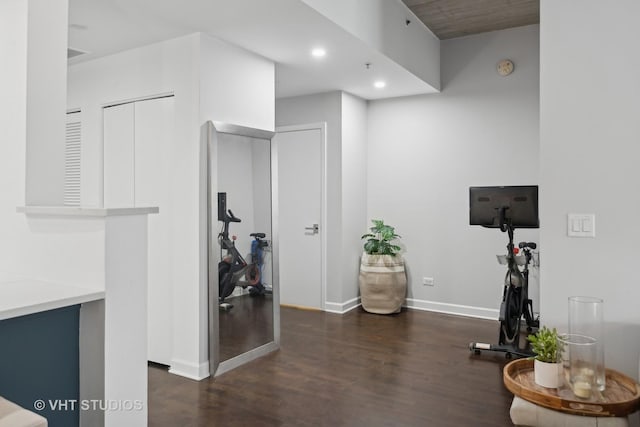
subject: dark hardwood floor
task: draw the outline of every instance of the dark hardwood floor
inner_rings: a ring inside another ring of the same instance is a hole
[[[498,331],[498,322],[411,310],[388,316],[369,314],[359,308],[343,315],[281,308],[281,350],[216,378],[197,382],[173,375],[158,367],[149,367],[149,426],[507,426],[512,425],[508,413],[512,397],[502,384],[502,368],[506,361],[502,354],[485,353],[479,356],[469,353],[468,344],[473,341],[496,342]]]
[[[219,319],[220,335],[220,361],[226,360],[267,343],[273,341],[273,307],[271,295],[253,296],[247,294],[226,300],[233,305],[232,309],[220,311]]]

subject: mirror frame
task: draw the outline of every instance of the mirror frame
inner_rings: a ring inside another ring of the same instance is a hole
[[[220,375],[257,358],[279,349],[280,345],[279,266],[278,255],[279,251],[277,222],[278,212],[276,201],[278,196],[277,187],[277,164],[276,153],[271,140],[276,132],[246,127],[217,121],[208,121],[202,126],[201,135],[205,145],[203,150],[206,158],[206,219],[207,248],[206,257],[208,283],[207,292],[208,303],[209,349],[209,371],[212,376]],[[272,271],[273,331],[273,340],[258,347],[224,361],[220,361],[219,316],[218,291],[219,284],[216,260],[220,258],[221,250],[217,243],[216,229],[212,215],[218,208],[213,209],[212,203],[217,203],[217,199],[211,196],[218,193],[218,183],[217,174],[212,172],[212,168],[218,157],[218,142],[221,134],[228,134],[266,140],[270,143],[271,165],[271,212]]]

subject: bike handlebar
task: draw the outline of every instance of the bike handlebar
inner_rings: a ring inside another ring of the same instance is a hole
[[[534,250],[538,247],[537,246],[536,243],[532,242],[520,242],[518,246],[522,249],[527,248]]]
[[[229,208],[227,217],[226,219],[230,222],[241,222],[241,219],[238,218],[234,216],[233,212],[232,212]]]

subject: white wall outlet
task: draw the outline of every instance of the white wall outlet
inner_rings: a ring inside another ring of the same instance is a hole
[[[434,278],[428,277],[423,277],[423,285],[428,286],[434,286]]]

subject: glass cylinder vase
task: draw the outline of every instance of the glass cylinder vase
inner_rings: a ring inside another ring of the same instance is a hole
[[[558,395],[563,398],[571,399],[576,398],[583,400],[592,401],[596,400],[599,395],[596,391],[597,387],[596,380],[596,349],[597,341],[593,338],[588,336],[576,334],[562,334],[558,336],[558,352],[561,365],[560,369],[562,379],[558,388]]]
[[[568,301],[568,334],[581,335],[593,338],[596,342],[595,347],[595,384],[599,391],[604,391],[606,386],[606,376],[604,354],[604,339],[603,308],[604,302],[601,298],[582,296],[571,296]]]

